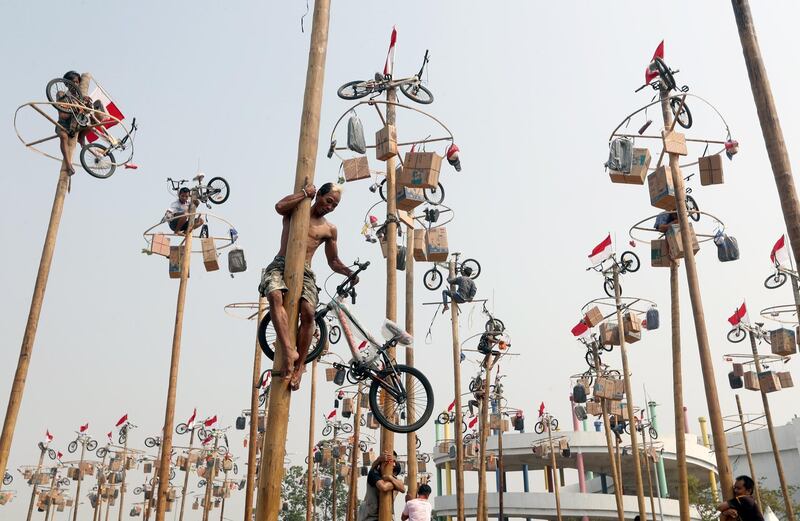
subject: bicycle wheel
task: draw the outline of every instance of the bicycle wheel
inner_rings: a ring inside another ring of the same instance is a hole
[[[441,425],[444,425],[449,423],[450,421],[450,417],[448,413],[444,412],[437,417],[436,422],[437,423]]]
[[[341,426],[341,431],[345,433],[351,433],[353,430],[353,428],[351,424],[347,423],[343,423]]]
[[[198,480],[198,485],[197,483],[198,488],[203,488],[206,484],[206,480],[202,479],[199,482]]]
[[[768,289],[775,289],[781,287],[785,283],[787,279],[787,275],[783,272],[777,271],[774,275],[770,275],[764,282],[764,286]]]
[[[471,270],[471,274],[469,278],[474,280],[477,279],[481,272],[481,265],[477,260],[469,258],[464,260],[461,264],[461,270],[463,271],[464,268],[468,268]]]
[[[490,318],[485,325],[485,329],[487,333],[502,333],[505,329],[504,323],[499,319],[494,318]]]
[[[615,296],[615,289],[614,280],[612,279],[607,279],[609,278],[605,279],[603,287],[605,292],[609,297],[614,298]],[[621,292],[621,284],[620,286],[620,294]]]
[[[222,445],[217,448],[217,450],[218,454],[222,456],[226,455],[229,451],[227,447]]]
[[[97,447],[98,446],[98,442],[96,440],[90,439],[87,443],[87,448],[90,452],[94,451]]]
[[[656,429],[651,425],[648,429],[648,433],[650,437],[650,438],[654,440],[658,438],[658,433]]]
[[[337,325],[333,325],[329,331],[328,338],[331,344],[336,344],[341,338],[341,328]]]
[[[73,441],[69,443],[67,449],[69,453],[75,453],[78,447],[78,443],[77,441]]]
[[[92,176],[101,179],[107,179],[115,172],[116,166],[114,157],[109,147],[98,143],[92,143],[83,147],[80,154],[80,162],[84,169]]]
[[[147,437],[144,442],[146,446],[151,448],[156,446],[156,444],[157,444],[155,439],[151,437]]]
[[[7,486],[11,484],[13,481],[13,476],[10,474],[6,472],[3,478],[3,484]]]
[[[259,395],[259,405],[262,406],[265,404],[267,397],[267,393],[263,393]]]
[[[679,125],[684,128],[687,129],[691,128],[693,122],[691,113],[685,102],[681,108],[681,99],[677,97],[671,98],[669,103],[673,114]],[[680,114],[678,111],[680,106]]]
[[[473,393],[477,392],[478,390],[482,389],[483,385],[483,381],[479,378],[472,378],[469,384],[469,391]]]
[[[609,378],[617,379],[621,379],[622,377],[621,373],[617,370],[610,370],[606,371],[604,375]]]
[[[696,201],[692,196],[687,194],[686,197],[686,205],[687,211],[689,218],[696,222],[699,222],[701,216],[699,212],[699,207]]]
[[[587,381],[589,387],[592,388],[594,381],[594,373],[591,369],[582,374],[582,378]]]
[[[100,447],[102,448],[97,449],[96,456],[102,459],[103,458],[107,455],[108,451],[108,449],[104,447]]]
[[[78,100],[72,100],[68,98],[76,98],[80,99],[81,95],[80,90],[78,85],[71,81],[63,78],[57,78],[48,82],[46,88],[46,96],[49,102],[55,102],[62,101],[61,96],[63,99],[63,94],[66,94],[68,99],[63,101],[69,103],[73,103]]]
[[[429,104],[433,102],[433,95],[429,89],[428,89],[420,83],[413,83],[409,84],[400,85],[400,90],[410,99],[421,104]]]
[[[414,432],[423,426],[431,416],[434,406],[433,391],[430,383],[423,373],[415,368],[399,364],[378,373],[377,378],[372,380],[369,397],[371,409],[376,420],[389,430],[400,433]],[[414,410],[413,423],[409,423],[408,406],[407,397],[413,396]],[[402,395],[398,395],[402,389]]]
[[[620,260],[623,267],[623,272],[630,272],[632,273],[638,271],[640,267],[640,261],[638,257],[634,252],[630,251],[626,251],[621,255]]]
[[[535,433],[538,434],[542,434],[545,430],[545,426],[544,422],[540,420],[535,424],[534,429]]]
[[[259,345],[264,353],[270,360],[274,360],[274,350],[272,346],[277,341],[277,336],[271,321],[270,313],[267,312],[259,325],[258,334]],[[317,315],[315,319],[317,328],[313,336],[317,340],[316,344],[312,343],[311,347],[306,357],[305,363],[307,364],[321,355],[324,350],[327,337],[327,325],[323,316]]]
[[[238,475],[238,469],[239,471],[238,464],[234,463],[233,466],[232,470],[234,474],[234,475]]]
[[[186,423],[180,423],[176,426],[175,430],[178,435],[182,435],[186,433],[188,431],[188,427]]]
[[[207,183],[208,193],[208,198],[211,203],[218,205],[226,202],[229,196],[229,184],[223,177],[214,177]]]
[[[422,455],[421,459],[426,463],[430,462],[431,458],[429,454],[426,453]]]
[[[356,80],[344,84],[337,90],[337,94],[340,98],[348,100],[354,100],[362,98],[373,92],[380,92],[384,89],[375,90],[375,83],[361,80]]]
[[[659,74],[660,79],[667,91],[670,91],[676,88],[676,84],[674,80],[674,77],[672,72],[667,65],[661,58],[655,57],[653,61],[655,62],[657,70]]]
[[[417,449],[421,448],[422,444],[421,438],[419,436],[415,436],[416,442],[416,447]],[[429,459],[428,460],[429,462]]]
[[[477,437],[474,434],[470,433],[466,433],[463,437],[463,443],[466,444],[467,444]]]
[[[438,205],[442,203],[445,196],[445,192],[442,184],[438,182],[438,186],[435,188],[423,188],[423,195],[426,201],[433,205]]]
[[[133,493],[136,495],[140,495],[144,491],[143,487],[139,486],[139,487],[134,488]]]
[[[728,340],[733,343],[737,343],[741,342],[745,339],[747,335],[744,329],[740,327],[736,327],[729,331],[727,335]]]
[[[588,366],[593,369],[595,368],[595,364],[593,352],[591,351],[587,351],[585,355],[585,360]]]
[[[434,291],[440,288],[442,284],[443,280],[443,276],[436,267],[429,269],[424,275],[423,278],[423,283],[425,287],[429,290]]]
[[[322,436],[326,436],[330,435],[333,429],[331,425],[327,425],[323,428],[322,432]]]
[[[552,418],[550,424],[551,433],[553,431],[557,431],[558,429],[559,422],[558,421],[556,418]]]
[[[363,441],[359,441],[358,446],[360,451],[363,452],[367,452],[368,450],[368,446],[366,442],[362,440]]]

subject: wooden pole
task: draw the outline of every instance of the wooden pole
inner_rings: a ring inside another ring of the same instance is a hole
[[[314,7],[311,39],[299,139],[297,165],[295,175],[294,192],[299,192],[305,185],[314,181],[318,145],[325,61],[327,48],[330,0],[316,0]],[[258,495],[255,521],[277,521],[281,505],[281,489],[284,473],[284,461],[291,393],[288,385],[273,385],[269,394],[268,428],[264,434],[264,448],[262,452],[258,484]],[[290,340],[296,344],[299,304],[302,288],[310,215],[310,199],[305,199],[293,211],[290,224],[284,277],[288,290],[284,298],[284,304],[288,319]],[[278,371],[286,369],[282,349],[276,349],[273,367]]]
[[[688,474],[684,422],[684,413],[682,383],[682,360],[681,343],[679,277],[678,261],[674,260],[670,263],[671,324],[671,340],[674,404],[676,455],[676,461],[678,477],[679,512],[681,521],[690,521],[690,511],[688,485]]]
[[[625,521],[621,482],[620,476],[618,472],[614,450],[612,445],[611,432],[608,411],[607,401],[603,398],[601,401],[602,414],[608,454],[612,477],[614,484],[614,490],[618,521]],[[595,368],[599,369],[596,377],[600,377],[599,370],[601,364],[598,349],[598,342],[596,339],[592,344],[592,349]]]
[[[742,434],[743,441],[747,458],[750,474],[753,478],[754,484],[754,489],[755,497],[760,510],[762,506],[758,481],[754,476],[757,476],[752,458],[752,454],[750,450],[747,431],[744,420],[740,399],[738,394],[735,395]]]
[[[488,410],[491,373],[493,365],[491,357],[486,357],[485,362],[486,374],[483,383],[483,395],[480,402],[479,435],[479,457],[478,480],[477,515],[477,521],[488,521],[487,498],[486,468],[487,458],[486,448],[488,437],[489,425]]]
[[[32,487],[31,499],[30,499],[26,521],[31,521],[35,499],[38,488],[38,480],[35,480]],[[34,475],[38,475],[41,471],[44,456],[47,450],[47,446],[42,443],[40,447],[40,455],[39,460],[37,464],[36,470]]]
[[[698,418],[700,427],[702,444],[707,448],[711,448],[706,426],[706,419],[702,416]],[[719,497],[715,474],[713,470],[709,472],[709,482],[711,491],[712,499],[715,503],[719,503]]]
[[[395,164],[395,158],[391,157],[385,161],[386,177],[387,212],[385,238],[387,247],[386,266],[386,318],[393,321],[397,319],[397,223]],[[393,517],[393,508],[394,494],[392,490],[385,492],[379,490],[379,521],[391,521]],[[392,456],[394,449],[394,433],[385,427],[381,427],[380,433],[381,447],[382,454]],[[396,125],[395,107],[392,103],[396,101],[396,88],[391,88],[386,91],[387,102],[391,102],[386,107],[386,125]],[[387,461],[383,463],[382,475],[392,475],[393,465],[392,461]],[[390,403],[384,401],[385,412],[389,418],[395,412]],[[388,353],[390,358],[394,359],[396,350],[393,346]]]
[[[359,382],[354,406],[355,408],[353,416],[353,442],[351,448],[351,456],[349,480],[348,499],[346,517],[346,521],[354,521],[356,517],[357,491],[358,475],[358,464],[360,452],[359,442],[360,444],[361,403],[361,399],[363,383]]]
[[[552,478],[553,489],[555,494],[556,512],[558,521],[562,521],[562,517],[560,501],[560,484],[557,475],[558,470],[557,461],[552,438],[552,432],[550,425],[551,416],[547,413],[543,419],[548,435],[548,440],[551,456]]]
[[[76,144],[77,137],[68,140],[67,149],[69,159],[62,162],[47,230],[41,256],[28,316],[20,350],[18,362],[12,385],[0,439],[0,476],[5,475],[11,446],[24,391],[27,376],[35,340],[40,315],[54,252],[66,194],[70,183],[70,177],[67,167],[72,158]]]
[[[309,412],[309,428],[308,433],[307,456],[308,461],[307,466],[306,499],[306,521],[312,521],[312,516],[314,508],[313,502],[315,493],[313,474],[314,458],[314,448],[315,442],[314,438],[315,418],[316,392],[316,388],[317,358],[312,362],[311,381],[311,392]],[[264,457],[262,452],[262,458]]]
[[[405,329],[413,338],[414,330],[414,263],[413,250],[414,236],[413,227],[406,227],[406,252],[405,275]],[[406,439],[407,455],[407,497],[412,499],[417,497],[418,482],[417,447],[417,432],[407,433]],[[415,398],[412,393],[408,396],[406,409],[409,423],[416,421]],[[414,352],[413,345],[405,347],[405,365],[414,367]],[[406,374],[406,389],[411,389],[414,383],[411,374]],[[408,210],[408,215],[413,219],[413,210]]]
[[[732,5],[742,47],[745,62],[758,115],[780,202],[796,265],[800,267],[800,208],[788,153],[766,70],[761,55],[748,0],[732,0]],[[792,513],[789,518],[794,518]]]
[[[182,247],[181,269],[173,334],[169,378],[159,464],[159,477],[169,476],[172,450],[172,441],[174,424],[175,402],[176,397],[185,302],[191,261],[191,255],[192,233],[195,221],[197,204],[196,194],[192,192],[189,210],[189,217]],[[156,506],[156,521],[164,521],[170,485],[168,479],[159,479]]]
[[[451,326],[453,357],[453,367],[455,403],[454,408],[455,413],[454,426],[454,442],[456,449],[456,467],[455,471],[456,477],[457,521],[465,521],[464,504],[464,451],[462,426],[461,388],[461,372],[460,368],[461,358],[459,332],[459,308],[458,303],[451,299],[450,305],[451,315]],[[448,279],[453,279],[456,275],[456,260],[452,258],[449,262],[449,272]],[[451,284],[450,289],[455,292],[455,285]]]
[[[725,436],[707,331],[695,257],[693,249],[692,234],[688,232],[691,224],[688,217],[685,199],[685,185],[679,164],[680,156],[676,154],[669,154],[669,164],[676,196],[678,225],[682,231],[681,238],[684,255],[684,261],[694,322],[706,398],[713,438],[717,466],[723,494],[731,495],[733,486],[732,472],[728,455],[727,441]],[[672,113],[668,99],[668,92],[661,88],[660,92],[664,129],[673,128]]]
[[[48,497],[46,508],[45,521],[49,521],[52,511],[53,501],[51,497]],[[52,470],[52,475],[50,487],[50,491],[54,490],[58,472],[58,466],[56,465]]]
[[[793,509],[792,498],[787,485],[778,443],[774,429],[768,397],[764,387],[759,385],[761,397],[770,440],[772,448],[777,472],[779,479],[788,521],[794,521],[795,518]],[[762,372],[762,367],[756,344],[755,335],[752,330],[749,333],[751,348],[756,371],[759,376]],[[753,477],[754,481],[758,478]]]
[[[147,501],[144,516],[144,521],[149,521],[152,508],[157,500],[155,496],[157,490],[155,483],[151,487],[151,497]],[[163,451],[163,443],[159,445],[156,459],[154,462],[154,479],[159,483],[161,474],[160,467],[156,462],[160,462]],[[146,483],[144,487],[146,490]]]
[[[73,521],[77,521],[77,516],[79,503],[81,484],[83,480],[83,464],[85,456],[86,444],[86,439],[81,439],[81,452],[79,462],[79,468],[78,477],[76,485],[76,489],[74,501],[73,516]]]
[[[187,457],[184,480],[182,488],[182,493],[179,517],[179,521],[183,521],[185,506],[185,502],[186,498],[191,465],[191,457],[195,432],[194,426],[189,426],[190,432],[190,440],[189,447],[187,451]],[[250,521],[249,518],[244,521]]]
[[[216,475],[217,463],[217,451],[219,439],[215,434],[213,449],[211,456],[213,464],[210,470],[205,476],[206,482],[206,488],[204,496],[204,505],[202,521],[208,521],[211,505],[211,495],[213,483]],[[159,483],[162,481],[160,478]]]
[[[259,343],[256,337],[254,353],[253,370],[251,393],[249,437],[246,483],[244,517],[244,521],[251,521],[252,515],[255,486],[255,475],[258,444],[259,402],[259,395],[261,387],[261,360],[262,354]],[[262,295],[258,302],[258,312],[256,326],[257,331],[265,312],[266,300]]]
[[[337,504],[337,500],[338,470],[337,465],[340,454],[339,455],[337,450],[337,454],[332,456],[332,521],[337,521],[337,514],[336,510]],[[335,445],[337,444],[338,430],[336,424],[334,424],[333,433],[333,441]]]
[[[118,521],[122,521],[124,504],[124,499],[126,487],[127,469],[127,454],[128,438],[126,435],[125,441],[123,445],[123,454],[122,479],[120,487],[120,495],[119,493],[120,504],[118,514]],[[73,521],[77,521],[77,519],[73,519]]]
[[[223,486],[222,489],[223,491],[221,500],[220,521],[224,521],[224,515],[226,499],[227,490],[228,482],[228,472],[226,469],[224,472]]]
[[[504,433],[502,417],[502,393],[497,393],[497,409],[500,414],[501,422],[500,428],[498,431],[498,471],[499,475],[498,486],[498,521],[505,521],[504,508],[505,477],[505,472],[503,460],[503,433]],[[500,369],[498,366],[495,383],[495,392],[501,388],[499,380],[500,374]]]
[[[643,458],[645,462],[645,468],[647,476],[652,521],[656,521],[656,512],[654,500],[652,476],[651,473],[651,468],[649,458],[647,451],[647,441],[644,427],[641,430],[643,446]],[[635,430],[632,432],[632,436],[635,436]]]
[[[99,512],[102,503],[100,493],[100,485],[98,482],[97,489],[97,499],[95,503],[93,518],[93,521],[100,521]],[[106,452],[102,458],[101,467],[101,471],[104,472],[106,471],[106,459],[108,456],[111,444],[110,439],[109,442],[106,446]],[[30,519],[26,520],[30,521]]]

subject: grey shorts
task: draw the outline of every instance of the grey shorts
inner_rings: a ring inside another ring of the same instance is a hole
[[[288,289],[283,276],[285,265],[285,257],[281,256],[276,256],[273,261],[269,264],[264,272],[259,288],[259,293],[266,298],[269,293],[279,290],[285,293]],[[310,303],[315,310],[320,300],[318,295],[319,289],[316,284],[315,275],[307,264],[304,269],[303,284],[301,298]]]

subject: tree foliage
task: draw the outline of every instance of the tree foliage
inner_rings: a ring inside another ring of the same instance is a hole
[[[717,502],[713,497],[710,485],[707,481],[701,482],[693,476],[689,476],[688,483],[690,504],[697,509],[703,521],[716,521],[719,514],[716,509]],[[759,479],[759,489],[763,511],[768,505],[781,521],[787,521],[787,516],[783,496],[780,490],[767,489],[763,485],[764,476]],[[789,492],[793,497],[800,488],[796,485],[788,485]],[[797,512],[800,507],[800,504],[793,503],[793,508]]]
[[[293,466],[286,470],[283,482],[282,489],[283,504],[279,517],[280,521],[306,521],[306,468],[299,466]],[[331,468],[323,467],[318,471],[323,483],[315,498],[316,508],[316,521],[332,521],[332,508],[333,486],[325,486],[326,478],[331,478]],[[346,511],[349,482],[340,476],[337,479],[336,509],[337,515],[337,521],[344,521],[346,517]]]

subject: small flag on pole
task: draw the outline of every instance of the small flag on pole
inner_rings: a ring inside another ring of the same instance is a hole
[[[664,40],[662,40],[656,49],[650,63],[646,69],[645,74],[645,83],[650,83],[654,79],[659,76],[658,70],[655,66],[655,59],[658,58],[662,60],[664,59]]]
[[[80,425],[79,431],[80,433],[84,433],[88,428],[89,424],[87,423],[81,426]]]
[[[778,240],[773,247],[771,251],[770,258],[773,263],[777,266],[784,265],[789,263],[789,258],[785,240],[785,235],[782,235]]]
[[[196,418],[196,412],[197,412],[196,408],[194,408],[193,412],[189,419],[187,421],[187,425],[190,429]]]
[[[594,248],[588,256],[591,264],[594,266],[602,262],[608,258],[613,254],[613,245],[610,232],[607,237],[596,246]]]
[[[384,69],[383,71],[384,75],[391,75],[393,72],[394,59],[394,55],[397,38],[397,32],[395,27],[393,27],[390,39],[390,44],[385,63]]]
[[[204,426],[206,427],[210,427],[215,423],[217,422],[217,415],[214,415],[214,416],[204,421]]]
[[[128,414],[126,413],[121,417],[115,425],[115,427],[119,427],[126,422],[127,422],[128,418]]]
[[[745,323],[749,323],[749,317],[747,311],[745,302],[743,302],[739,309],[738,307],[732,316],[727,319],[732,326],[736,326],[743,322]]]
[[[329,420],[333,418],[337,415],[337,410],[335,409],[331,410],[325,418]]]
[[[582,320],[570,330],[575,337],[580,337],[586,334],[589,330],[589,326]]]

